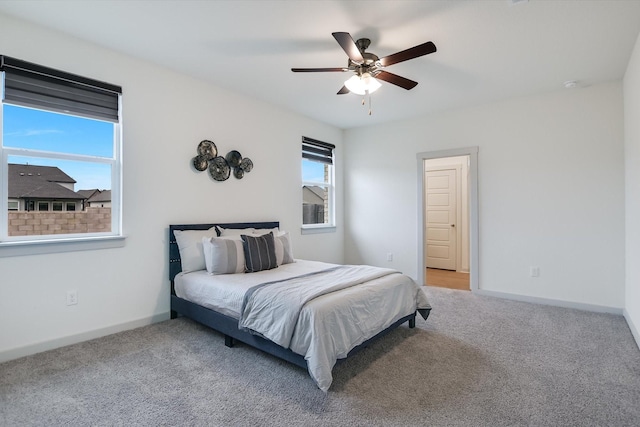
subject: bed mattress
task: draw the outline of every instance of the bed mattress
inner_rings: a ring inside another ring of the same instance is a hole
[[[330,268],[334,264],[304,260],[297,260],[296,262],[282,265],[275,269],[262,271],[249,274],[245,273],[218,275],[211,275],[205,269],[188,273],[179,273],[174,279],[176,296],[237,319],[239,318],[244,295],[252,287],[266,282],[286,279],[324,270]]]

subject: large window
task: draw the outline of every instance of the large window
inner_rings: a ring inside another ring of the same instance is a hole
[[[306,137],[302,137],[302,194],[303,204],[302,208],[303,228],[314,228],[335,226],[334,215],[334,145]]]
[[[62,239],[121,235],[121,166],[120,87],[5,56],[0,57],[2,107],[0,111],[0,196],[0,242],[25,241],[48,241]],[[87,199],[98,190],[109,190],[112,199],[108,208],[90,208]]]

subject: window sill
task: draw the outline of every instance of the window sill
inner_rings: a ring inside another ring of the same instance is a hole
[[[301,229],[301,234],[304,235],[310,234],[331,233],[335,233],[336,229],[336,226],[332,225],[314,225],[312,226],[302,226]]]
[[[76,251],[94,250],[124,247],[126,236],[101,236],[99,237],[70,238],[34,241],[13,241],[0,243],[0,257],[20,256],[42,254],[71,252]]]

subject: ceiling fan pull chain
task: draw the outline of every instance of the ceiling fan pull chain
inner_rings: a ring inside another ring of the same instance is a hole
[[[367,91],[368,96],[369,100],[369,111],[368,113],[371,117],[372,113],[372,107],[371,94]]]

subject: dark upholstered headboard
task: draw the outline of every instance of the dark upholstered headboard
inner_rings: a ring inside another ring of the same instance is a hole
[[[169,228],[169,277],[172,282],[178,273],[182,271],[180,254],[173,230],[207,230],[215,225],[224,228],[234,229],[249,228],[256,228],[258,229],[279,227],[279,221],[273,221],[271,222],[260,222],[238,223],[222,223],[200,224],[170,225]]]

